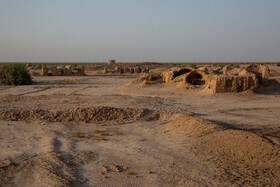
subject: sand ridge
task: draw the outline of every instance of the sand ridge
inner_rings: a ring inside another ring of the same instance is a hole
[[[4,110],[0,111],[0,119],[3,120],[18,121],[43,120],[51,122],[83,122],[90,123],[121,122],[130,122],[135,121],[139,119],[152,120],[158,120],[161,116],[160,112],[148,110],[149,109],[142,109],[120,108],[116,108],[104,106],[98,106],[100,107],[81,108],[77,108],[72,110],[62,111],[55,111],[39,110],[41,109],[35,110]]]

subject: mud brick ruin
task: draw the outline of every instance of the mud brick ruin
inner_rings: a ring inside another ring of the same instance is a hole
[[[125,66],[120,64],[116,65],[116,61],[114,60],[108,60],[107,64],[104,68],[103,70],[103,74],[122,74],[126,73],[126,74],[130,73],[131,74],[144,72],[145,73],[149,73],[149,68],[147,67],[142,67],[138,66],[134,67]]]
[[[155,73],[145,74],[136,80],[134,80],[134,83],[143,85],[148,84],[169,83],[173,83],[178,84],[178,87],[183,87],[187,89],[199,88],[206,92],[216,93],[235,92],[243,92],[249,90],[256,91],[260,85],[267,86],[269,83],[269,70],[267,66],[261,65],[254,65],[254,64],[243,68],[227,66],[223,67],[209,69],[206,67],[202,67],[197,69],[189,68],[173,68],[168,71],[159,73]]]
[[[40,71],[41,76],[63,76],[80,75],[85,75],[85,70],[84,66],[80,65],[79,65],[75,68],[74,68],[70,65],[68,65],[64,67],[59,67],[61,66],[56,67],[50,66],[50,67],[42,65],[41,73]]]

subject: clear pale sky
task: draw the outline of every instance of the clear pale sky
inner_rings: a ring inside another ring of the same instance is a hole
[[[142,62],[146,61],[167,62],[206,62],[213,61],[219,62],[235,61],[262,61],[267,62],[280,61],[280,0],[0,0],[0,62],[60,62],[64,61],[79,62],[98,62],[113,59],[124,62]]]

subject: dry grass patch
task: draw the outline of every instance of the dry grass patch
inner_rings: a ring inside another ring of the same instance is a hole
[[[127,173],[126,171],[126,174],[131,176],[136,174],[132,171],[128,171]]]
[[[107,141],[108,139],[104,137],[109,136],[113,135],[107,132],[109,131],[105,130],[95,130],[94,132],[89,134],[83,133],[79,131],[76,132],[72,132],[71,136],[75,138],[79,138],[92,139],[98,141]]]
[[[111,134],[107,131],[109,130],[96,130],[92,133],[94,134],[97,134],[101,136],[110,136]]]
[[[93,134],[103,136],[108,136],[116,135],[120,135],[124,134],[115,129],[112,130],[97,130],[93,131]]]
[[[86,136],[82,133],[79,131],[77,132],[72,133],[72,137],[81,138],[86,138]]]

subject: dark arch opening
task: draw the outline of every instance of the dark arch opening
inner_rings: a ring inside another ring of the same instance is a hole
[[[194,71],[190,73],[186,78],[186,82],[187,82],[193,85],[203,85],[205,84],[205,80],[203,78],[202,74],[201,74],[197,72]]]
[[[173,75],[173,79],[179,76],[190,72],[192,70],[188,69],[181,69],[183,70],[175,71]]]

